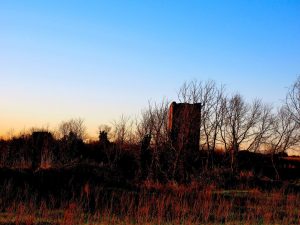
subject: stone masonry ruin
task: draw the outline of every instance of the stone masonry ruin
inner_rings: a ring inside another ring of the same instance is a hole
[[[201,103],[192,104],[184,103],[180,103],[172,102],[169,109],[169,115],[168,128],[170,132],[171,140],[173,145],[176,150],[187,149],[199,150],[200,131],[201,113]]]
[[[201,115],[201,103],[190,104],[188,103],[180,103],[172,102],[169,109],[168,122],[168,127],[172,146],[176,152],[176,165],[175,172],[177,176],[181,179],[187,180],[189,179],[188,175],[190,171],[193,167],[193,163],[196,159],[195,158],[199,150],[200,133]]]

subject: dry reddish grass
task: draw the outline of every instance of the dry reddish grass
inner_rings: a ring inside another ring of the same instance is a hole
[[[10,206],[2,210],[3,212],[0,217],[0,224],[6,222],[11,222],[17,224],[62,224],[66,225],[87,224],[299,224],[300,218],[300,193],[284,193],[284,190],[274,190],[269,192],[265,192],[257,189],[245,190],[218,190],[212,185],[201,189],[196,182],[188,186],[172,183],[165,185],[156,183],[146,182],[140,192],[132,192],[121,190],[108,190],[100,189],[96,190],[94,195],[95,205],[95,211],[91,212],[86,210],[86,193],[84,193],[80,199],[62,203],[60,208],[56,209],[52,207],[43,200],[37,205],[34,198],[27,202],[21,202],[15,201],[11,202]],[[83,192],[86,192],[86,186]]]

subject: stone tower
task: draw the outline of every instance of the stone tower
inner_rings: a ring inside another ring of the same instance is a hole
[[[175,150],[175,158],[173,172],[173,178],[179,181],[188,182],[190,181],[192,173],[197,165],[197,160],[199,148],[200,135],[201,113],[201,103],[192,104],[184,103],[180,103],[172,102],[169,109],[168,127],[172,146]]]
[[[184,103],[180,103],[172,102],[169,109],[169,116],[168,127],[173,147],[177,150],[182,150],[186,149],[193,150],[199,150],[200,131],[201,115],[201,103],[192,104]]]

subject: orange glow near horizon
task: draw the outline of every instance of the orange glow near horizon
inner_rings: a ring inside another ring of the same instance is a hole
[[[0,134],[0,138],[7,139],[8,139],[14,136],[18,136],[21,134],[26,134],[30,133],[32,129],[35,129],[48,130],[51,132],[55,132],[58,128],[59,124],[65,120],[58,121],[54,121],[51,123],[39,123],[32,120],[27,123],[19,119],[20,120],[10,120],[6,119],[1,125]],[[99,124],[85,124],[86,128],[87,135],[87,139],[92,140],[96,139],[98,134],[97,133]]]

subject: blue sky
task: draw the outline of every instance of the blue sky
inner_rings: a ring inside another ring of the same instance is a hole
[[[165,97],[176,101],[176,92],[183,82],[193,79],[204,80],[211,79],[226,85],[230,93],[239,92],[249,100],[257,97],[275,105],[280,104],[280,100],[284,98],[287,88],[300,73],[300,1],[255,0],[225,1],[168,1],[164,0],[124,1],[66,1],[1,0],[0,5],[0,98],[1,102],[0,119],[0,136],[12,128],[17,130],[34,126],[56,126],[60,121],[76,117],[84,118],[91,135],[95,135],[99,124],[109,123],[123,114],[133,116],[139,113],[149,100],[158,101]]]

